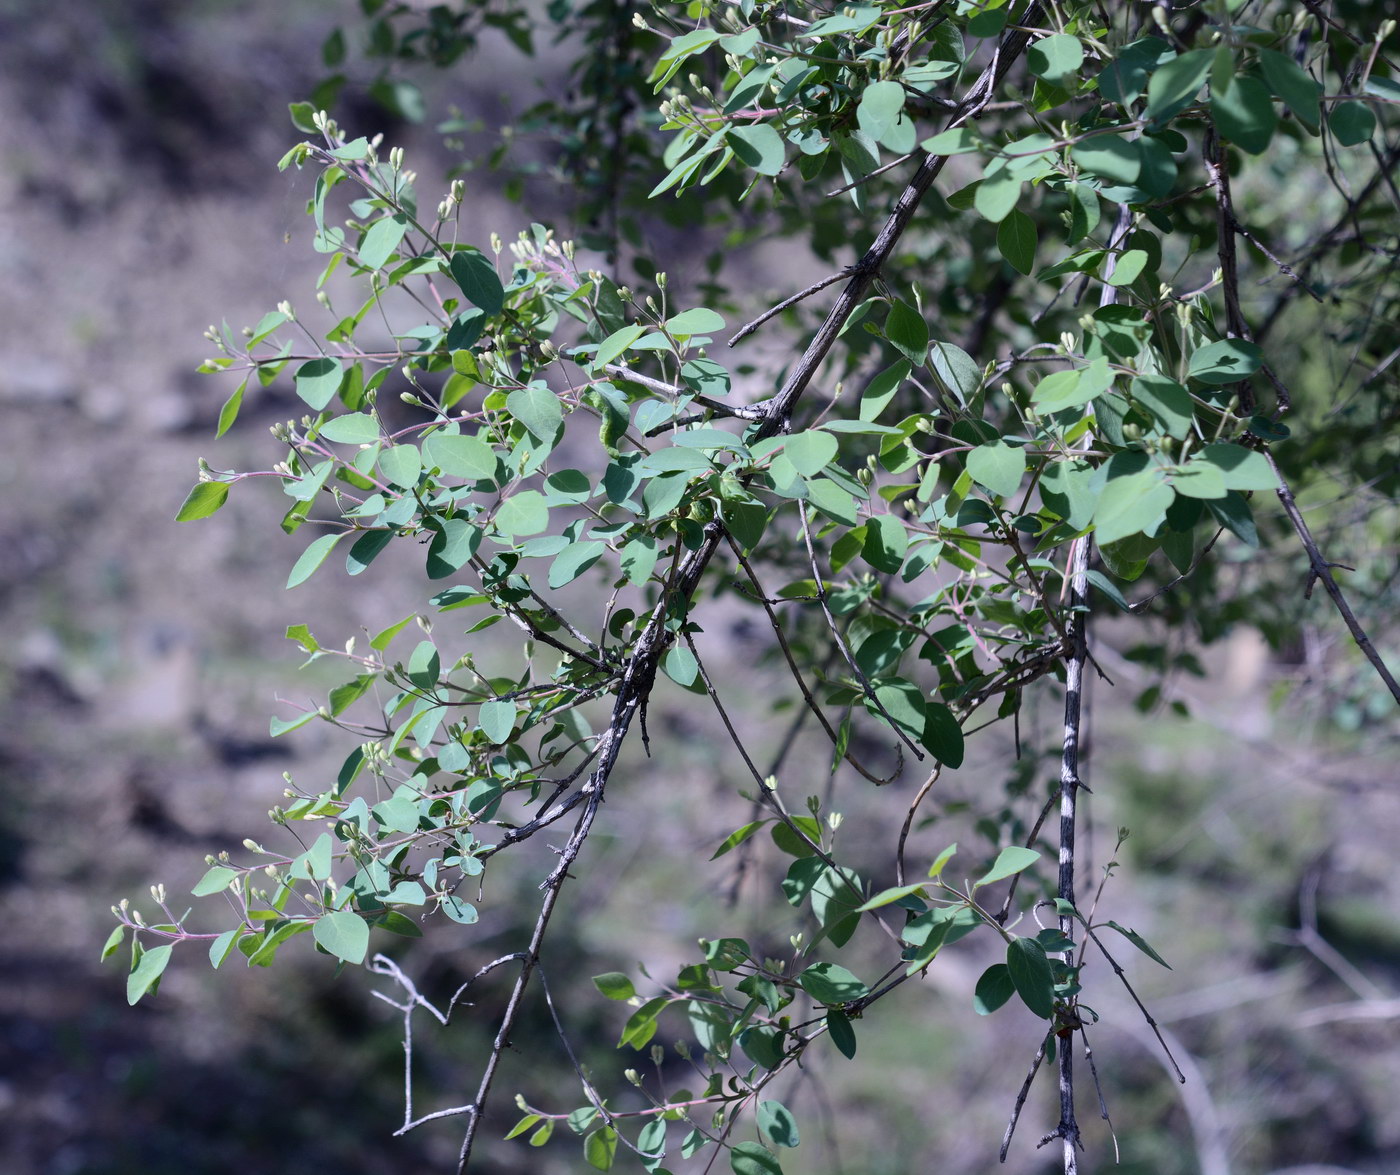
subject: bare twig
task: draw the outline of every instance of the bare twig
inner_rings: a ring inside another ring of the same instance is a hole
[[[1046,1055],[1053,1033],[1047,1032],[1043,1038],[1016,1098],[1008,1124],[1004,1133],[999,1154],[1001,1163],[1005,1163],[1016,1126],[1035,1077]]]
[[[727,345],[732,347],[759,329],[763,324],[792,306],[848,276],[850,271],[844,270],[828,276],[783,300],[746,324],[728,340]]]
[[[1400,704],[1400,684],[1385,663],[1355,615],[1332,574],[1333,564],[1323,557],[1271,452],[1264,448],[1264,453],[1278,481],[1277,494],[1287,515],[1307,553],[1310,565],[1308,591],[1314,581],[1320,581],[1335,605],[1359,650],[1376,671],[1396,702]]]

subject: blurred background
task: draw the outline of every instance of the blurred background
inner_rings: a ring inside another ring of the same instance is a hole
[[[302,544],[281,534],[277,487],[243,493],[211,523],[172,523],[201,456],[223,469],[269,461],[266,425],[300,411],[286,388],[264,391],[217,447],[213,427],[229,385],[196,373],[209,323],[252,324],[284,297],[309,303],[322,259],[308,247],[309,175],[274,167],[298,136],[285,113],[323,82],[322,45],[336,25],[356,28],[358,6],[333,0],[83,0],[62,6],[0,0],[0,227],[9,277],[0,342],[0,599],[7,637],[0,645],[0,1115],[0,1169],[8,1175],[225,1175],[331,1169],[348,1173],[452,1170],[459,1133],[449,1120],[394,1140],[402,1115],[401,1024],[362,973],[334,977],[327,957],[288,949],[268,976],[178,953],[155,999],[127,1008],[121,966],[97,962],[114,902],[159,882],[184,893],[204,870],[203,855],[263,835],[286,770],[310,781],[339,762],[345,748],[314,726],[276,743],[266,733],[277,698],[310,699],[284,628],[307,621],[326,644],[397,621],[420,601],[413,574],[378,563],[351,592],[307,606],[281,586]],[[1127,1173],[1400,1171],[1400,884],[1395,865],[1400,816],[1394,711],[1352,664],[1344,633],[1321,593],[1304,602],[1301,562],[1269,623],[1292,626],[1288,642],[1237,616],[1209,647],[1191,648],[1207,675],[1172,674],[1161,696],[1141,697],[1160,677],[1107,625],[1098,655],[1119,688],[1094,690],[1090,854],[1108,862],[1118,826],[1131,828],[1105,899],[1173,964],[1124,960],[1190,1079],[1178,1087],[1144,1021],[1102,967],[1091,1000],[1106,1022],[1091,1039]],[[734,880],[730,858],[693,869],[746,815],[737,765],[717,761],[709,717],[674,690],[651,718],[657,759],[633,761],[586,880],[570,892],[547,966],[574,1043],[613,1082],[629,1059],[611,1049],[626,1010],[597,999],[586,977],[612,969],[665,973],[708,931]],[[822,1127],[812,1145],[784,1156],[789,1173],[987,1172],[1038,1036],[1032,1019],[1014,1009],[969,1025],[968,1000],[985,959],[974,950],[942,956],[926,984],[909,984],[861,1039],[860,1062],[817,1065],[784,1099]],[[483,53],[446,70],[410,74],[432,116],[414,123],[410,91],[370,92],[383,70],[352,56],[337,111],[342,126],[406,147],[426,199],[436,199],[466,137],[558,90],[546,45],[530,70],[489,30]],[[583,1100],[562,1076],[558,1042],[538,1018],[519,1033],[482,1155],[482,1172],[581,1171],[577,1145],[504,1143],[515,1088],[559,1109]],[[517,924],[508,889],[471,934],[447,925],[397,955],[435,998],[515,943],[533,915],[532,879],[520,877]],[[419,1025],[419,1111],[468,1100],[500,990],[444,1031]],[[477,176],[469,199],[483,238],[561,216],[560,237],[588,234],[547,172]],[[1382,606],[1398,567],[1392,514],[1331,512],[1329,556],[1361,568]],[[760,750],[777,748],[785,719],[763,725],[762,635],[739,623],[709,637],[714,666],[753,698],[749,733]],[[951,783],[951,812],[927,843],[957,839],[959,797],[971,813],[1002,785],[1006,745],[993,735]],[[772,899],[782,857],[760,850],[740,891],[756,942],[792,933]],[[741,258],[758,290],[796,288],[817,263],[771,246]],[[1054,1169],[1032,1144],[1052,1118],[1048,1084],[1031,1097],[1007,1171]],[[1105,1128],[1084,1112],[1093,1170],[1107,1169],[1114,1150]],[[703,281],[703,234],[671,269]],[[842,806],[852,828],[884,798],[868,790]],[[1022,788],[1051,779],[1055,764],[1031,759]],[[786,770],[824,774],[821,753]],[[1054,735],[1053,705],[1028,720]]]

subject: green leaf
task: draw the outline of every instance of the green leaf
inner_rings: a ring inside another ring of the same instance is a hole
[[[645,333],[646,328],[638,324],[633,324],[619,329],[610,334],[599,346],[593,361],[595,367],[601,367],[614,362],[631,347],[631,345]]]
[[[962,765],[965,752],[964,736],[958,721],[949,707],[939,702],[925,701],[925,722],[920,740],[927,750],[948,767],[956,769]]]
[[[782,1103],[775,1100],[763,1100],[759,1102],[757,1113],[757,1124],[773,1143],[779,1146],[791,1148],[797,1147],[800,1142],[800,1135],[796,1120],[792,1114]]]
[[[321,438],[338,443],[353,444],[369,444],[379,439],[380,432],[377,420],[368,413],[358,412],[332,418],[320,426],[318,430]]]
[[[649,1043],[657,1030],[656,1017],[667,1005],[669,1001],[664,997],[657,997],[645,1003],[630,1016],[625,1025],[617,1047],[630,1046],[639,1051]]]
[[[696,682],[699,676],[699,666],[697,660],[687,647],[678,644],[673,646],[662,659],[661,666],[664,673],[680,686],[688,688]]]
[[[269,736],[275,738],[300,728],[308,723],[318,715],[315,710],[302,713],[292,719],[286,720],[280,719],[274,716],[269,720]]]
[[[223,482],[207,481],[196,484],[187,495],[176,516],[175,521],[187,521],[196,520],[210,516],[223,506],[228,497],[229,485]]]
[[[830,1008],[825,1017],[829,1034],[837,1049],[848,1059],[854,1059],[857,1049],[857,1039],[849,1017],[838,1008]]]
[[[861,552],[863,558],[878,570],[895,575],[902,569],[908,546],[908,533],[903,523],[891,514],[873,515],[866,524],[866,533]]]
[[[1143,271],[1149,259],[1148,255],[1144,250],[1131,249],[1118,255],[1111,275],[1105,279],[1107,285],[1114,287],[1124,287],[1130,285]]]
[[[782,1175],[782,1167],[776,1156],[765,1147],[756,1142],[746,1141],[736,1144],[730,1151],[730,1164],[733,1175]]]
[[[1172,474],[1172,485],[1176,492],[1189,498],[1204,499],[1222,498],[1226,495],[1227,489],[1222,471],[1210,463],[1200,460],[1198,456]]]
[[[134,1005],[145,995],[153,990],[167,966],[173,950],[173,945],[167,944],[144,950],[127,978],[127,997],[129,1005]]]
[[[463,925],[473,925],[479,920],[479,914],[475,906],[453,895],[440,895],[439,900],[439,907],[444,915],[454,922]]]
[[[998,440],[985,443],[970,451],[965,458],[967,471],[974,481],[995,495],[1009,497],[1015,494],[1021,483],[1026,467],[1023,448]]]
[[[949,156],[977,151],[983,147],[983,142],[970,126],[961,126],[943,132],[921,142],[920,147],[931,155],[940,155]]]
[[[1183,441],[1189,433],[1193,418],[1193,406],[1189,392],[1180,384],[1166,377],[1153,375],[1135,377],[1131,385],[1131,397],[1155,418],[1169,435]]]
[[[974,1009],[980,1015],[989,1015],[1003,1006],[1016,992],[1007,964],[997,963],[988,968],[977,981],[974,992]]]
[[[973,207],[984,219],[998,224],[1014,209],[1019,199],[1022,185],[1021,179],[1008,171],[1003,171],[980,181],[974,194]]]
[[[452,278],[468,299],[488,316],[494,316],[501,313],[504,303],[504,288],[494,266],[488,258],[478,250],[470,248],[456,251],[452,255],[449,267]]]
[[[247,385],[248,379],[244,379],[223,404],[219,414],[216,431],[216,439],[223,436],[237,419]]]
[[[862,998],[869,993],[869,988],[847,969],[832,963],[815,963],[797,976],[797,984],[817,1002],[830,1005],[844,1004]]]
[[[1264,491],[1277,489],[1278,483],[1267,458],[1261,453],[1236,444],[1221,442],[1205,446],[1196,459],[1207,463],[1220,470],[1225,489],[1243,491],[1259,490]],[[1223,498],[1223,494],[1209,496]]]
[[[305,550],[293,566],[286,582],[286,588],[290,589],[299,585],[309,578],[327,558],[334,547],[347,532],[341,532],[322,536],[314,540]]]
[[[1037,235],[1034,221],[1026,214],[1014,209],[999,223],[997,234],[997,246],[1002,255],[1016,270],[1024,275],[1030,274],[1033,268],[1037,244]]]
[[[665,1152],[666,1132],[666,1121],[661,1117],[654,1117],[640,1130],[637,1141],[637,1148],[643,1167],[649,1171],[656,1171]]]
[[[1248,153],[1258,155],[1267,150],[1277,124],[1277,118],[1270,93],[1263,83],[1251,77],[1240,76],[1223,92],[1212,92],[1211,111],[1217,128],[1224,137]]]
[[[1112,184],[1133,185],[1137,183],[1142,171],[1142,154],[1139,145],[1115,134],[1099,134],[1079,142],[1071,148],[1070,157],[1080,170],[1095,178]]]
[[[601,994],[610,1000],[623,1001],[630,999],[636,994],[633,983],[628,976],[620,972],[609,972],[591,977],[592,981]]]
[[[947,389],[965,406],[972,400],[981,386],[982,370],[968,354],[953,343],[934,341],[929,348],[928,365]]]
[[[370,934],[368,925],[360,915],[351,911],[339,911],[325,915],[316,921],[313,928],[313,936],[316,942],[329,953],[342,960],[356,964],[362,964],[367,953]]]
[[[418,448],[411,444],[395,444],[380,453],[377,463],[380,470],[391,483],[404,489],[411,490],[417,486],[422,470],[422,459]]]
[[[1193,102],[1210,71],[1215,52],[1212,48],[1187,51],[1163,65],[1152,75],[1148,85],[1147,116],[1159,122],[1164,122]]]
[[[100,958],[104,961],[112,956],[121,946],[125,940],[126,926],[118,925],[113,929],[104,943]]]
[[[496,699],[483,702],[478,710],[478,726],[492,743],[498,745],[507,743],[514,728],[518,713],[515,702],[508,699]]]
[[[589,1165],[599,1170],[606,1171],[611,1169],[615,1160],[618,1143],[617,1132],[610,1126],[603,1126],[593,1131],[586,1136],[584,1143],[584,1156]]]
[[[1083,46],[1076,36],[1065,34],[1055,34],[1041,39],[1032,44],[1027,51],[1027,64],[1032,73],[1049,81],[1058,83],[1063,81],[1080,68],[1084,58]]]
[[[537,490],[521,490],[510,496],[498,508],[494,520],[497,531],[506,536],[513,537],[540,533],[549,527],[549,511],[544,496]]]
[[[702,334],[712,334],[724,330],[726,324],[724,318],[709,308],[696,308],[679,313],[665,321],[666,330],[673,335],[687,337]]]
[[[540,1115],[534,1114],[529,1114],[518,1121],[515,1125],[504,1137],[505,1140],[510,1140],[524,1133],[530,1129],[541,1120]]]
[[[726,142],[740,161],[761,175],[776,176],[782,171],[785,161],[785,152],[782,138],[772,126],[766,123],[744,126],[733,126],[729,128]]]
[[[1080,390],[1082,369],[1072,368],[1051,373],[1040,380],[1033,390],[1031,398],[1032,402],[1042,413],[1053,413],[1088,403],[1095,395],[1092,389]]]
[[[1206,501],[1205,505],[1220,525],[1228,529],[1249,546],[1255,548],[1259,548],[1259,538],[1248,502],[1238,491],[1227,491],[1225,498]]]
[[[452,575],[472,558],[479,546],[483,535],[482,528],[460,518],[441,520],[433,518],[425,524],[435,532],[429,547],[427,562],[427,572],[430,579],[441,579]]]
[[[561,551],[552,562],[548,574],[548,586],[552,589],[561,588],[576,579],[595,564],[607,548],[605,543],[595,540],[590,540],[572,543]]]
[[[294,128],[306,134],[313,134],[318,133],[313,119],[317,111],[311,102],[294,102],[289,104],[289,115]]]
[[[1090,184],[1076,182],[1069,185],[1069,192],[1071,199],[1069,233],[1066,239],[1068,244],[1073,245],[1087,237],[1098,225],[1101,213],[1098,194]]]
[[[1328,118],[1328,124],[1337,141],[1345,146],[1354,146],[1371,139],[1376,129],[1376,119],[1374,114],[1366,104],[1354,101],[1347,101],[1338,104],[1331,109]]]
[[[494,480],[496,471],[496,454],[488,443],[474,436],[435,433],[423,440],[422,455],[427,463],[440,469],[443,474],[472,481]]]
[[[891,130],[900,119],[906,100],[906,95],[903,85],[894,81],[880,81],[867,86],[861,96],[857,109],[857,122],[861,129],[873,139],[880,140]]]
[[[859,410],[859,419],[863,421],[875,421],[911,373],[911,365],[907,360],[901,359],[875,376],[862,394]]]
[[[1040,852],[1021,846],[1008,846],[1001,851],[989,871],[974,883],[975,889],[1004,879],[1021,872],[1038,861],[1040,857]]]
[[[1145,939],[1133,930],[1122,926],[1115,921],[1109,920],[1107,925],[1125,937],[1138,949],[1167,969],[1172,969],[1168,963],[1157,953]]]
[[[885,889],[856,908],[856,912],[865,912],[886,906],[915,893],[922,893],[924,889],[924,882]]]
[[[926,361],[929,339],[927,323],[918,311],[904,302],[896,299],[890,305],[885,324],[885,333],[891,344],[907,357],[912,366],[919,367]]]
[[[804,477],[811,477],[821,472],[838,453],[838,441],[830,433],[814,430],[796,433],[784,439],[783,453],[796,471]]]
[[[1212,385],[1225,385],[1243,380],[1258,370],[1262,363],[1262,352],[1258,346],[1243,339],[1233,338],[1216,341],[1192,352],[1188,368],[1190,376],[1200,382]]]
[[[209,949],[209,959],[212,967],[217,970],[231,953],[236,946],[240,933],[238,929],[233,929],[220,934],[211,943]]]
[[[295,387],[297,395],[317,412],[323,410],[335,395],[341,384],[343,374],[339,361],[326,357],[308,361],[299,367],[295,375]]]
[[[407,218],[402,213],[377,219],[366,232],[359,248],[359,259],[361,264],[371,269],[380,269],[399,246],[408,228]]]
[[[1043,948],[1034,938],[1016,937],[1008,945],[1006,962],[1012,984],[1026,1006],[1036,1015],[1044,1019],[1050,1019],[1054,1012],[1054,979],[1049,960]]]
[[[193,896],[206,896],[226,890],[240,875],[238,871],[224,866],[212,866],[191,891]]]
[[[1111,479],[1103,487],[1094,514],[1095,529],[1099,544],[1103,545],[1134,534],[1155,534],[1175,496],[1171,486],[1164,481],[1160,470],[1153,468],[1126,476]]]
[[[1315,131],[1319,128],[1321,115],[1319,98],[1324,88],[1289,57],[1274,50],[1260,49],[1258,53],[1261,69],[1265,80],[1273,93],[1283,100],[1288,109],[1306,125]]]
[[[558,397],[545,384],[533,383],[527,387],[514,390],[506,397],[506,408],[514,418],[524,424],[528,431],[541,441],[549,442],[553,440],[563,420],[563,412]]]
[[[746,824],[730,834],[709,859],[714,860],[730,851],[747,840],[770,821],[765,819]]]

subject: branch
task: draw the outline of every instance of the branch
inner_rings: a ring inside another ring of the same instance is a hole
[[[1075,904],[1075,843],[1082,721],[1082,693],[1087,653],[1088,586],[1087,574],[1091,542],[1086,536],[1074,549],[1073,562],[1068,570],[1071,610],[1068,626],[1069,646],[1066,667],[1066,692],[1063,745],[1060,778],[1060,840],[1057,896],[1071,906]],[[1057,1054],[1060,1120],[1052,1136],[1062,1140],[1064,1175],[1077,1175],[1078,1148],[1082,1145],[1075,1115],[1073,1080],[1073,1053],[1068,1041],[1062,1041]],[[1068,938],[1073,936],[1076,920],[1066,912],[1059,917],[1060,931]]]
[[[1262,451],[1278,479],[1277,494],[1308,555],[1310,566],[1306,595],[1310,593],[1314,581],[1320,581],[1333,601],[1358,648],[1375,669],[1396,702],[1400,704],[1400,685],[1379,654],[1345,598],[1331,571],[1334,565],[1323,557],[1271,452],[1265,447]]]

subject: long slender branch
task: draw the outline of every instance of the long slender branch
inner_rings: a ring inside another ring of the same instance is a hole
[[[1082,734],[1082,693],[1087,653],[1088,586],[1087,580],[1090,540],[1086,538],[1076,546],[1069,576],[1072,610],[1068,625],[1070,644],[1066,666],[1066,694],[1063,744],[1060,779],[1060,840],[1057,896],[1072,907],[1075,901],[1075,842],[1079,777],[1079,757]],[[1080,1135],[1075,1113],[1073,1081],[1073,1050],[1063,1040],[1057,1054],[1060,1119],[1053,1136],[1061,1138],[1064,1175],[1076,1175]],[[1064,912],[1060,917],[1060,930],[1067,937],[1072,937],[1075,927],[1074,916]]]
[[[1287,515],[1306,551],[1310,562],[1309,591],[1314,580],[1320,581],[1335,605],[1358,648],[1375,669],[1394,699],[1400,704],[1400,684],[1387,666],[1355,615],[1330,570],[1334,565],[1324,558],[1271,452],[1265,449],[1264,453],[1278,481],[1277,494]]]

